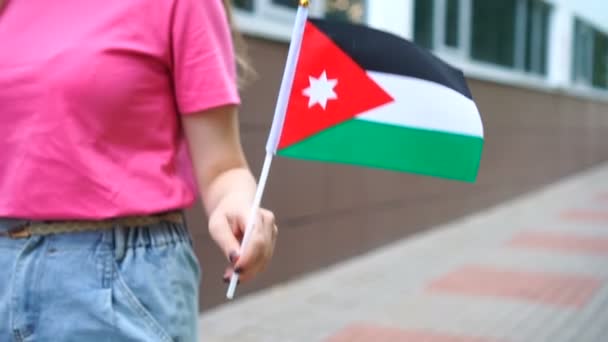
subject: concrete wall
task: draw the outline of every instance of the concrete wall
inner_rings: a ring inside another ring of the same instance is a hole
[[[268,271],[254,282],[239,286],[237,299],[257,290],[323,267],[433,226],[491,206],[554,181],[608,159],[608,102],[597,102],[492,83],[470,80],[470,85],[481,112],[485,127],[486,143],[477,184],[467,184],[403,174],[345,166],[284,159],[275,159],[263,204],[276,212],[281,229],[276,254]],[[249,45],[261,78],[243,93],[242,126],[243,143],[255,173],[259,172],[287,48],[284,44],[252,39]],[[198,206],[187,213],[203,269],[202,310],[224,302],[226,287],[222,280],[225,263],[223,256],[207,235],[204,217]]]

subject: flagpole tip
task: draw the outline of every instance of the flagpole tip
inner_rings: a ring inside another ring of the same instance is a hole
[[[307,0],[300,0],[300,6],[304,7],[308,7],[309,6],[309,2],[311,1]]]

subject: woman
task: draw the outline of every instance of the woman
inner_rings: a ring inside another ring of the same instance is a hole
[[[209,219],[209,233],[229,261],[224,280],[236,271],[247,282],[264,269],[272,255],[277,232],[272,212],[261,209],[252,237],[243,255],[239,255],[239,242],[256,186],[240,146],[237,116],[238,94],[236,65],[246,66],[234,53],[229,16],[220,0],[85,0],[0,0],[0,270],[0,341],[195,341],[198,303],[199,268],[182,215],[199,194]]]

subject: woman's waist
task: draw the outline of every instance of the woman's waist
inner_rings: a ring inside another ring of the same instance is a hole
[[[170,210],[170,211],[148,214],[113,217],[101,219],[64,219],[42,220],[32,220],[0,217],[0,237],[21,238],[26,238],[33,235],[45,235],[71,233],[105,230],[120,227],[130,228],[141,227],[148,227],[164,223],[185,224],[185,218],[182,210]]]
[[[26,224],[27,224],[27,220],[17,219],[8,218],[4,218],[0,217],[0,234],[8,232]]]

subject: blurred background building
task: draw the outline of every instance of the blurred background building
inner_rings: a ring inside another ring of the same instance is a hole
[[[269,270],[255,282],[240,286],[237,297],[323,268],[417,232],[428,230],[434,226],[492,206],[602,162],[608,160],[608,1],[599,0],[311,0],[311,15],[376,27],[414,41],[465,72],[485,126],[485,146],[478,181],[474,184],[462,184],[438,179],[346,166],[280,159],[274,162],[263,205],[276,211],[281,230],[275,257]],[[241,130],[246,151],[255,173],[259,172],[286,56],[297,0],[234,0],[238,25],[246,36],[251,56],[259,76],[256,82],[243,90],[242,123]],[[224,302],[226,286],[221,280],[225,263],[223,256],[207,235],[204,216],[198,205],[187,213],[203,268],[202,308],[208,308]]]

